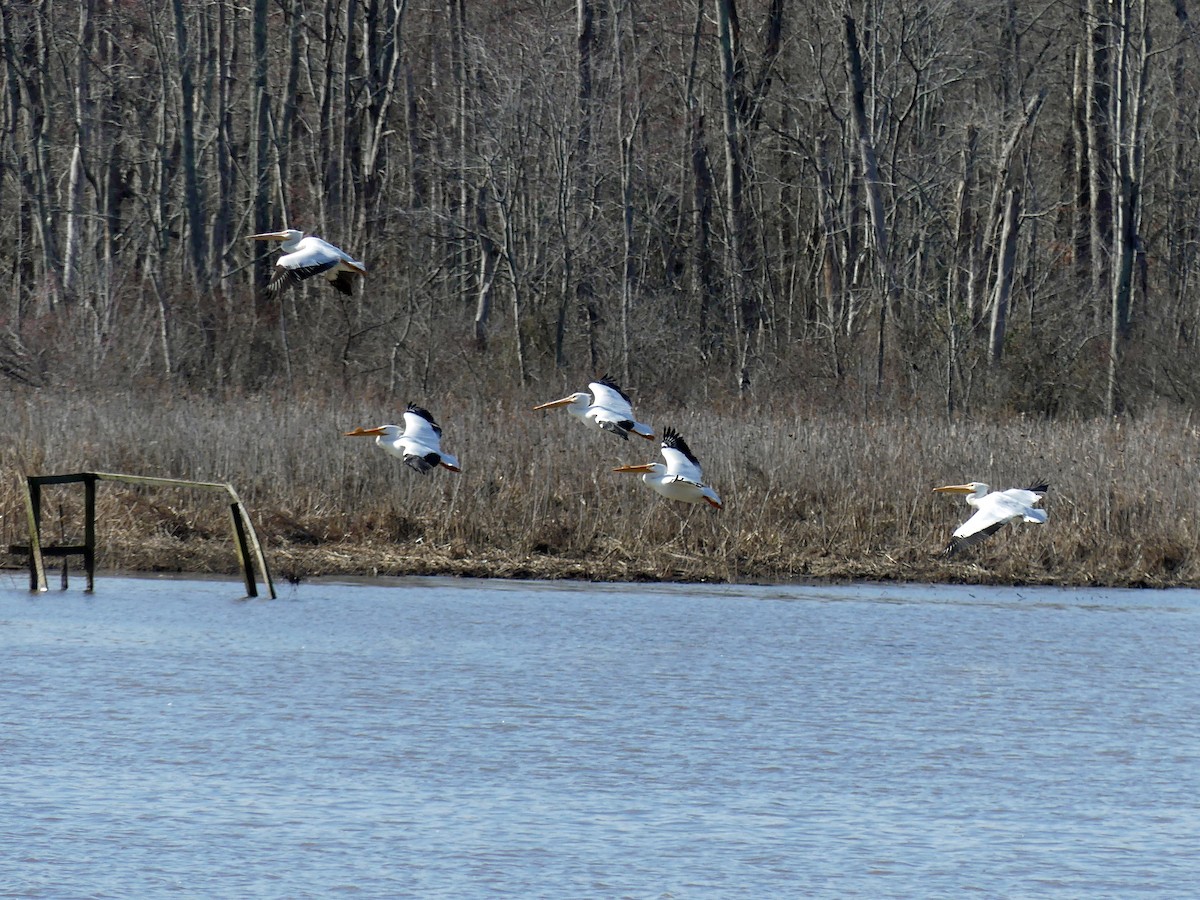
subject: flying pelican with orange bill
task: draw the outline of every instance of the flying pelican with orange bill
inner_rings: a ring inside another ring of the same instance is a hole
[[[404,463],[419,473],[424,474],[439,466],[456,473],[460,471],[459,463],[456,457],[441,451],[441,438],[442,430],[428,410],[410,403],[404,414],[404,428],[391,424],[368,428],[359,427],[343,434],[354,437],[375,437],[377,445],[390,454],[401,458]]]
[[[588,385],[589,392],[575,392],[563,398],[536,406],[533,411],[566,406],[567,412],[586,423],[590,424],[626,440],[630,432],[651,441],[656,435],[651,427],[635,420],[629,396],[606,375]]]
[[[980,542],[995,533],[1007,523],[1019,521],[1035,524],[1044,524],[1048,517],[1046,511],[1035,507],[1048,490],[1048,483],[1040,482],[1027,489],[1017,488],[991,492],[987,483],[972,482],[964,484],[949,485],[933,489],[938,493],[966,493],[966,502],[976,511],[953,534],[944,552],[948,555],[952,555],[962,549]]]
[[[654,462],[645,464],[625,465],[614,468],[613,472],[640,473],[644,483],[666,498],[693,504],[704,502],[719,510],[724,505],[715,490],[704,482],[700,465],[684,439],[674,428],[666,427],[663,432],[661,451],[665,463]]]
[[[267,291],[272,294],[287,286],[295,286],[320,273],[340,292],[347,295],[353,295],[353,276],[364,276],[368,273],[365,264],[351,257],[339,248],[315,236],[307,236],[301,231],[294,229],[285,229],[280,231],[251,235],[249,239],[263,241],[272,240],[281,241],[284,254],[277,261],[273,275],[267,286]]]

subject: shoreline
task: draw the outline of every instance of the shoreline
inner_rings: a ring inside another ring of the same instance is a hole
[[[1049,572],[1039,565],[1021,573],[1007,558],[995,566],[967,558],[948,559],[934,552],[923,558],[919,549],[909,548],[904,554],[882,554],[876,559],[856,559],[819,555],[791,560],[787,566],[718,559],[663,550],[638,558],[616,551],[590,558],[535,553],[467,552],[466,548],[338,542],[317,547],[287,544],[263,547],[276,588],[320,578],[367,578],[444,577],[612,583],[733,584],[841,584],[859,582],[1010,587],[1113,588],[1159,589],[1200,587],[1186,579],[1156,577],[1148,573],[1075,571]],[[159,574],[202,577],[240,578],[233,546],[227,541],[191,537],[181,541],[161,536],[97,549],[97,578],[103,573],[148,576]],[[0,552],[0,569],[15,576],[29,571],[23,555]],[[82,558],[72,558],[68,570],[71,579],[83,578]],[[54,584],[62,563],[47,559],[47,579]]]

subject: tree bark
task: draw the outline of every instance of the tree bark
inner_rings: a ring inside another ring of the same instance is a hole
[[[1134,257],[1140,245],[1139,232],[1143,136],[1143,107],[1151,55],[1149,27],[1147,22],[1145,0],[1115,0],[1113,33],[1115,46],[1112,132],[1118,139],[1114,144],[1112,195],[1114,199],[1113,268],[1111,287],[1109,370],[1105,411],[1111,416],[1121,412],[1119,384],[1120,364],[1132,332],[1132,290]]]
[[[745,393],[750,389],[752,360],[752,336],[759,323],[758,310],[749,284],[747,256],[749,229],[744,192],[744,163],[739,125],[738,105],[742,96],[738,60],[739,48],[735,45],[737,15],[734,0],[716,0],[719,51],[721,62],[726,170],[726,229],[729,240],[732,295],[738,352],[737,369],[737,386],[739,393]]]
[[[630,320],[636,269],[634,246],[633,155],[641,114],[640,106],[641,102],[636,75],[631,78],[628,71],[625,40],[633,41],[636,29],[631,23],[627,35],[623,25],[623,4],[616,6],[613,25],[614,58],[616,65],[616,122],[620,167],[622,258],[620,286],[620,367],[622,383],[628,384],[631,379],[631,367]]]
[[[852,17],[846,16],[844,20],[849,77],[851,86],[851,101],[868,204],[868,208],[877,266],[883,286],[883,295],[880,299],[876,368],[876,391],[882,390],[888,313],[890,307],[898,306],[900,295],[890,256],[881,183],[873,138],[866,112],[864,78],[855,22]]]
[[[1107,0],[1087,0],[1086,21],[1087,48],[1086,85],[1088,173],[1089,181],[1089,237],[1091,272],[1090,292],[1094,319],[1098,324],[1102,319],[1101,313],[1112,249],[1112,211],[1109,115],[1110,91],[1110,65],[1111,25],[1108,17]]]
[[[490,317],[493,287],[498,253],[497,244],[491,237],[488,231],[487,208],[489,193],[486,184],[480,189],[476,204],[476,239],[480,248],[480,269],[478,282],[476,310],[474,321],[474,338],[477,351],[481,353],[486,352],[488,345],[488,325]]]
[[[260,233],[272,230],[272,217],[269,167],[270,147],[268,60],[267,56],[269,0],[253,0],[252,43],[254,53],[253,118],[250,138],[252,149],[253,170],[252,179],[253,191],[252,196],[254,232]],[[271,266],[264,262],[256,267],[255,285],[260,295],[268,280]]]
[[[989,362],[997,365],[1002,359],[1009,305],[1014,277],[1014,269],[1020,218],[1021,192],[1013,187],[1007,194],[1005,212],[997,257],[997,270],[992,311],[989,347]]]
[[[594,168],[592,146],[593,120],[595,116],[593,74],[596,43],[595,12],[591,0],[577,0],[577,21],[576,114],[578,118],[576,145],[574,204],[575,209],[568,237],[569,243],[567,249],[572,267],[577,274],[573,288],[577,304],[582,314],[586,335],[590,371],[596,372],[599,366],[599,357],[597,332],[599,315],[591,267],[585,263],[575,266],[575,259],[587,260],[581,252],[593,232],[597,209],[593,196]],[[555,364],[561,368],[566,362],[564,347],[565,321],[560,311],[555,348]]]
[[[187,246],[193,286],[199,294],[206,295],[210,287],[207,256],[205,215],[200,194],[195,135],[195,118],[197,110],[194,80],[194,60],[190,45],[183,0],[172,0],[175,37],[180,75],[180,135],[184,181],[184,209],[187,225]]]
[[[63,265],[63,294],[69,300],[74,300],[79,279],[81,233],[84,227],[83,197],[85,177],[85,152],[90,151],[92,140],[92,123],[93,119],[90,83],[90,56],[94,49],[93,42],[94,28],[92,19],[96,0],[84,0],[79,5],[79,23],[77,37],[75,67],[76,81],[74,91],[74,144],[69,167],[66,207],[66,230]]]
[[[999,233],[1003,225],[1008,205],[1005,192],[1010,187],[1011,175],[1017,150],[1023,136],[1035,120],[1047,95],[1044,89],[1027,101],[1022,117],[1011,130],[1000,153],[992,189],[987,230],[987,239],[983,245],[984,261],[980,269],[981,277],[991,267],[992,255],[1002,242]],[[997,296],[993,286],[992,297]]]

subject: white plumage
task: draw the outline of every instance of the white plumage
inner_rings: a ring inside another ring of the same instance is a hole
[[[661,450],[665,463],[656,462],[615,467],[614,472],[640,473],[644,483],[666,498],[688,503],[704,502],[718,509],[724,505],[715,490],[703,481],[702,471],[698,461],[681,435],[671,427],[664,429]]]
[[[274,293],[287,286],[296,285],[318,274],[322,274],[342,294],[353,295],[353,275],[364,276],[367,272],[365,265],[330,243],[314,236],[305,236],[303,232],[295,229],[285,229],[281,231],[251,235],[252,240],[281,240],[284,253],[277,261],[273,276],[267,286],[268,292]]]
[[[390,454],[398,457],[420,474],[424,474],[439,465],[453,472],[460,472],[459,460],[454,456],[441,451],[441,438],[442,430],[427,410],[410,403],[404,414],[404,428],[391,424],[368,428],[357,428],[344,434],[348,436],[372,436],[376,438],[377,445]]]
[[[575,392],[563,398],[536,406],[534,411],[565,406],[568,412],[582,421],[627,440],[630,433],[652,440],[656,435],[651,427],[637,421],[634,417],[630,397],[608,377],[604,377],[589,384],[589,392]]]
[[[934,492],[959,493],[967,494],[966,501],[976,512],[955,530],[945,550],[947,555],[951,555],[964,548],[980,542],[993,534],[1009,522],[1022,521],[1033,524],[1043,524],[1048,520],[1046,511],[1035,507],[1048,490],[1048,483],[1039,483],[1027,489],[1010,489],[1002,491],[990,492],[988,484],[977,482],[935,488]]]

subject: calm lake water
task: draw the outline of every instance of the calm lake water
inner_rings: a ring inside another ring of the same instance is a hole
[[[768,587],[605,585],[426,579],[282,586],[280,600],[244,600],[238,583],[98,577],[96,590],[28,594],[23,572],[0,575],[0,897],[635,897],[1182,897],[1200,890],[1200,593],[905,586]]]

